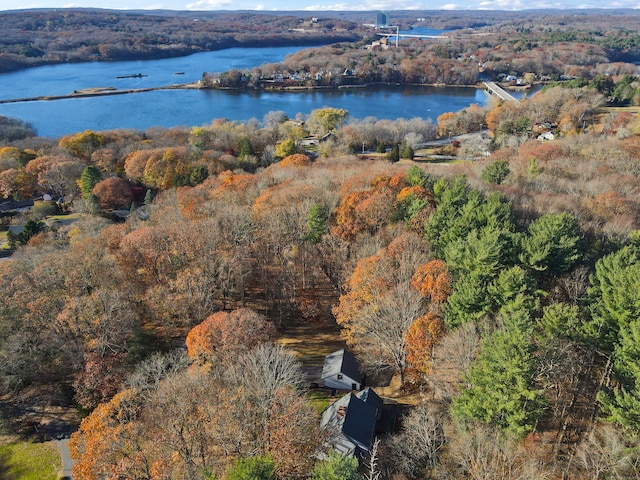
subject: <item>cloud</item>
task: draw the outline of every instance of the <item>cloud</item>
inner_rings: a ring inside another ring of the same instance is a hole
[[[141,9],[146,10],[161,10],[165,8],[164,5],[164,4],[159,3],[157,4],[152,4],[145,6],[140,7]]]
[[[265,6],[262,4],[258,4],[257,6],[256,4],[255,10],[256,10],[260,11],[265,10]]]
[[[231,0],[198,0],[196,3],[187,4],[185,8],[188,10],[208,10],[225,9],[225,7],[229,7],[233,4]]]
[[[304,8],[305,11],[367,11],[390,10],[414,10],[425,9],[426,7],[411,0],[380,0],[376,1],[368,1],[361,3],[348,3],[322,4],[310,5]]]
[[[536,8],[536,6],[529,3],[525,6],[520,0],[500,0],[488,1],[484,0],[478,4],[477,9],[482,10],[522,10],[526,8]]]
[[[460,9],[460,6],[457,4],[445,4],[440,7],[443,10],[455,10]]]

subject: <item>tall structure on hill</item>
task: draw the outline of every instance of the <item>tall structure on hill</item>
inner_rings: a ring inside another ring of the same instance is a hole
[[[389,17],[388,13],[384,12],[378,12],[376,18],[376,26],[384,26],[389,25]]]

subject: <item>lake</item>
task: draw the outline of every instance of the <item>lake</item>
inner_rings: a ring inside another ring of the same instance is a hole
[[[435,119],[444,112],[460,110],[474,103],[483,104],[489,99],[484,91],[472,88],[456,87],[437,88],[433,87],[399,86],[287,92],[209,90],[163,90],[122,95],[4,104],[0,105],[0,115],[18,118],[32,124],[40,136],[55,137],[86,130],[137,129],[142,130],[155,127],[192,126],[206,125],[216,118],[244,121],[254,118],[260,120],[270,111],[282,110],[291,118],[327,106],[347,109],[353,118],[376,117],[382,119],[409,118],[418,117]],[[0,75],[0,99],[6,99],[69,94],[76,90],[97,87],[114,87],[120,89],[155,87],[199,81],[203,72],[222,72],[233,68],[242,69],[280,61],[288,54],[307,47],[277,47],[273,48],[235,48],[168,59],[120,62],[101,62],[45,66]],[[115,78],[139,74],[143,77]]]

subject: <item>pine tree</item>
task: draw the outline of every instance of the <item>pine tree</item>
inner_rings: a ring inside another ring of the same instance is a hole
[[[313,243],[318,243],[327,230],[327,216],[322,206],[318,204],[313,204],[310,208],[307,215],[307,223],[306,221],[307,234],[306,239]]]
[[[542,272],[546,271],[557,274],[566,273],[582,259],[582,235],[577,218],[567,212],[546,214],[531,223],[528,229],[528,235],[523,238],[520,257],[521,261],[533,270]]]
[[[613,374],[616,381],[612,389],[599,392],[598,399],[609,420],[637,432],[640,432],[640,295],[640,248],[631,244],[617,252],[602,258],[596,264],[596,269],[588,294],[590,302],[591,320],[582,325],[581,331],[586,341],[594,345],[606,354],[610,353],[613,360]]]
[[[400,158],[400,153],[399,146],[398,144],[394,144],[391,149],[387,154],[387,160],[393,163],[399,162]]]
[[[544,402],[543,393],[534,386],[535,365],[534,360],[534,346],[531,336],[530,318],[525,309],[513,308],[513,312],[507,305],[504,311],[510,311],[508,315],[503,316],[503,327],[489,335],[483,343],[478,357],[472,365],[464,380],[467,386],[457,398],[452,402],[451,413],[455,419],[462,423],[478,421],[518,435],[525,435],[533,430],[542,413]]]
[[[80,179],[80,183],[82,198],[86,200],[87,196],[91,195],[92,191],[96,184],[101,181],[102,177],[100,170],[96,166],[90,165],[85,167],[81,175]]]

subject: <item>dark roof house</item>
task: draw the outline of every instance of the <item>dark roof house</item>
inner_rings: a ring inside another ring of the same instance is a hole
[[[10,200],[0,203],[0,212],[20,212],[27,211],[34,206],[34,199],[28,199],[26,200],[16,201]]]
[[[321,426],[330,430],[332,434],[329,442],[332,448],[343,455],[361,457],[368,454],[375,438],[378,423],[382,416],[383,408],[383,401],[373,390],[368,387],[357,393],[352,392],[344,396],[326,408],[322,415]]]

